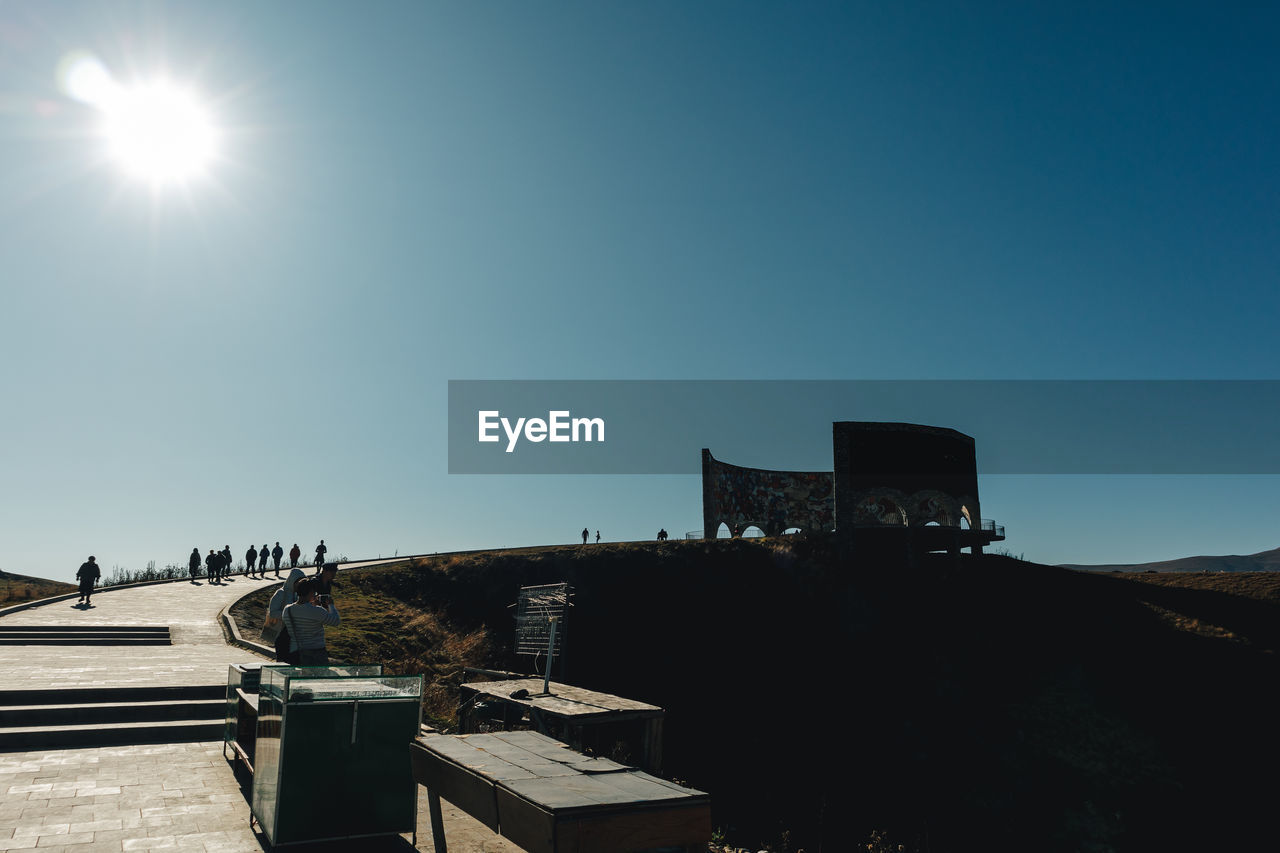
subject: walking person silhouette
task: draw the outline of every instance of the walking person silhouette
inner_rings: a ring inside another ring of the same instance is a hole
[[[86,607],[91,605],[91,597],[96,581],[100,578],[101,573],[94,556],[89,556],[87,561],[81,565],[77,571],[76,576],[79,580],[79,592],[80,598],[78,603],[83,603]]]

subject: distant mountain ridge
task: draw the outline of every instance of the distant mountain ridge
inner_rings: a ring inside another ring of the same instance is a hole
[[[1062,568],[1090,571],[1144,572],[1148,571],[1189,573],[1194,572],[1280,572],[1280,548],[1249,555],[1194,556],[1171,560],[1136,564],[1060,564]]]

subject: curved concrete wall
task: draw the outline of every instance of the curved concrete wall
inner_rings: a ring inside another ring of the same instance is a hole
[[[733,536],[740,536],[747,527],[756,526],[767,535],[778,535],[787,529],[830,530],[834,527],[835,509],[832,474],[828,472],[792,472],[740,467],[716,460],[707,448],[702,453],[704,538],[715,538],[720,524],[725,523]]]

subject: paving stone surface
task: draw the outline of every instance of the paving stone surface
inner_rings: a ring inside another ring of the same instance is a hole
[[[229,663],[262,659],[252,652],[227,644],[216,617],[223,608],[249,592],[275,582],[237,576],[222,584],[210,584],[203,578],[195,584],[183,581],[117,589],[107,588],[95,592],[88,608],[79,605],[74,597],[7,614],[2,617],[4,625],[121,625],[170,626],[172,646],[0,646],[0,689],[224,684]]]
[[[70,851],[125,851],[158,849],[218,853],[257,853],[268,848],[264,839],[250,827],[249,788],[242,786],[232,766],[224,759],[221,741],[196,743],[105,747],[0,754],[0,851],[19,849]],[[519,849],[448,803],[442,803],[448,850],[464,853],[518,853]],[[386,839],[290,846],[291,851],[412,851],[411,835]],[[419,789],[417,850],[433,851],[425,789]]]
[[[40,851],[122,851],[163,850],[231,853],[267,850],[266,839],[250,827],[249,793],[224,755],[221,741],[0,753],[0,851],[30,849]],[[77,606],[76,596],[0,616],[6,625],[169,625],[173,646],[0,646],[0,690],[124,686],[225,685],[229,664],[264,659],[254,653],[227,643],[216,618],[223,608],[253,590],[276,582],[269,572],[268,582],[237,575],[222,584],[176,582],[94,592],[91,608]],[[443,803],[446,837],[451,853],[516,853],[520,850],[448,803]],[[410,835],[381,840],[290,846],[289,850],[411,851]],[[425,789],[419,788],[417,850],[433,851]]]

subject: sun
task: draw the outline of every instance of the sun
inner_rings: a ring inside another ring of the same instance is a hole
[[[129,176],[154,184],[185,182],[204,174],[216,156],[217,150],[216,128],[207,110],[196,95],[166,81],[159,81],[114,89],[98,103],[103,115],[103,130],[112,157]]]
[[[126,82],[116,78],[96,56],[79,50],[66,56],[60,64],[58,74],[61,87],[68,96],[95,109],[100,117],[99,131],[105,139],[110,158],[127,176],[158,186],[175,183],[185,183],[203,176],[219,155],[219,129],[206,103],[194,89],[183,86],[162,75]]]

